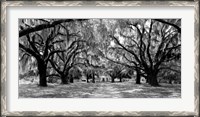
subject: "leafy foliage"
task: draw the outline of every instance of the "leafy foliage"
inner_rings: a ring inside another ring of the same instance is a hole
[[[47,86],[47,78],[50,79],[53,77],[60,78],[63,84],[73,83],[73,79],[79,79],[84,73],[87,78],[87,82],[90,78],[95,84],[95,78],[97,78],[104,73],[110,74],[113,83],[115,78],[119,78],[121,82],[123,78],[131,78],[136,71],[136,83],[140,84],[140,77],[144,77],[151,86],[159,86],[158,77],[164,75],[163,79],[180,79],[180,77],[176,77],[176,75],[180,74],[181,56],[181,19],[81,19],[19,19],[19,45],[20,51],[19,53],[20,67],[23,72],[27,66],[31,66],[37,69],[40,80],[39,82],[40,86]]]

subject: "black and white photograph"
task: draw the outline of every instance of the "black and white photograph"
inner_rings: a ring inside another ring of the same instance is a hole
[[[28,18],[24,19],[20,18],[18,21],[19,42],[18,59],[18,97],[21,98],[181,98],[181,19],[177,18],[164,19],[142,18],[117,18],[113,19],[109,18],[77,19],[62,19]]]

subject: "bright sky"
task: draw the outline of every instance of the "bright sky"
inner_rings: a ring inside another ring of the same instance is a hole
[[[123,44],[125,40],[122,36],[121,37],[118,31],[118,29],[116,29],[117,33],[117,34],[114,35],[120,40],[118,41],[122,44]],[[150,20],[148,20],[147,22],[146,20],[145,27],[148,28],[150,27]],[[110,46],[113,46],[111,47],[115,46],[115,42],[113,41],[111,41]],[[140,27],[142,26],[138,25],[139,28],[142,28]]]
[[[125,39],[123,37],[119,36],[118,39],[119,37],[119,41],[122,45],[123,44]]]
[[[116,36],[121,44],[123,44],[125,39],[121,36],[120,35],[118,32],[115,36]],[[115,43],[113,39],[110,43],[110,46],[113,46],[111,47],[115,46]]]
[[[111,47],[115,46],[115,42],[113,41],[111,41],[110,44],[110,46],[113,46]]]
[[[119,42],[122,44],[124,43],[124,38],[118,35]],[[110,46],[114,47],[115,45],[115,43],[113,39],[110,43]]]

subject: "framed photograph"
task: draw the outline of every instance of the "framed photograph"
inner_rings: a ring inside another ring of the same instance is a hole
[[[1,107],[1,116],[104,116],[199,116],[199,1],[92,1],[2,1],[1,4]]]

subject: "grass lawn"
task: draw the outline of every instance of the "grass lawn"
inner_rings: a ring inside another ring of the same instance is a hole
[[[150,86],[147,84],[141,84],[139,85],[134,83],[136,82],[132,81],[127,81],[129,82],[125,82],[119,83],[121,82],[112,83],[108,82],[104,83],[91,83],[77,82],[70,84],[66,85],[56,84],[48,84],[48,87],[40,87],[36,84],[30,83],[19,84],[19,98],[180,98],[181,96],[181,85],[179,84],[172,84],[174,85],[168,84],[159,84],[162,86],[158,87],[154,87]]]

